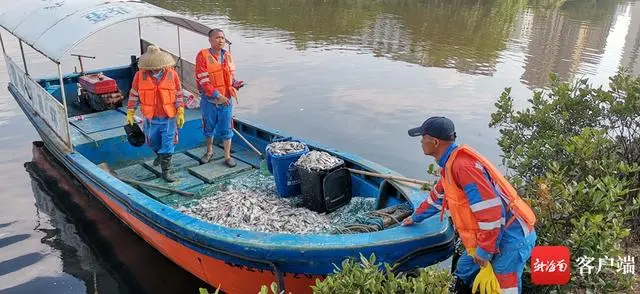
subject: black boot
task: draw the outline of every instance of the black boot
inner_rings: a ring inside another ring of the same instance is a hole
[[[168,182],[172,182],[176,181],[176,178],[172,175],[170,167],[171,167],[171,161],[172,155],[170,154],[164,154],[160,155],[160,161],[162,172],[162,178],[166,180]]]
[[[470,287],[467,285],[460,279],[456,277],[455,283],[453,287],[453,293],[462,294],[472,294],[471,287]]]
[[[153,162],[153,166],[157,166],[160,165],[160,155],[156,153],[155,152],[156,156],[156,157]]]

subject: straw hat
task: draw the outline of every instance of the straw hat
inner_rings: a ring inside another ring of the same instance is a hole
[[[138,62],[138,66],[140,69],[149,70],[161,69],[167,67],[175,65],[175,61],[172,56],[168,53],[160,50],[157,46],[153,45],[149,45],[145,53],[141,55]]]

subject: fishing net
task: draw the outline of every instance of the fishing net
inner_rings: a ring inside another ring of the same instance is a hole
[[[370,211],[363,214],[359,214],[354,218],[352,222],[336,227],[333,233],[339,233],[343,234],[348,233],[357,233],[378,231],[401,224],[402,220],[412,214],[413,210],[409,203],[403,203],[380,210]]]

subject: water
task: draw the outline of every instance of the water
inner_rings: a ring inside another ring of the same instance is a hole
[[[237,76],[248,84],[241,91],[235,116],[254,121],[365,157],[413,178],[424,179],[426,166],[434,161],[422,155],[418,140],[407,136],[407,130],[432,115],[447,115],[455,121],[459,140],[476,148],[495,162],[499,162],[500,150],[496,143],[497,131],[488,127],[494,103],[504,87],[511,87],[517,107],[524,106],[532,91],[546,86],[548,71],[554,71],[563,79],[587,77],[595,84],[604,84],[620,65],[627,67],[640,74],[640,4],[633,1],[450,1],[298,1],[266,0],[168,1],[150,2],[188,15],[225,30],[238,68]],[[55,189],[42,184],[43,169],[34,168],[31,142],[38,139],[35,131],[6,90],[6,67],[0,67],[0,204],[0,292],[95,293],[95,289],[107,293],[148,292],[195,292],[200,282],[166,260],[124,227],[99,204],[73,205],[60,201],[64,195],[86,195],[76,188]],[[85,69],[129,63],[129,56],[137,51],[135,22],[126,22],[94,35],[71,52],[96,56],[95,60],[84,60]],[[174,52],[178,52],[176,27],[158,26],[142,30],[144,37]],[[33,76],[55,73],[54,65],[27,47],[27,66]],[[192,60],[199,49],[208,46],[206,39],[181,30],[183,56]],[[10,56],[21,65],[17,41],[0,29]],[[100,224],[99,237],[86,233],[86,222]],[[68,57],[62,64],[66,72],[78,66],[77,59]],[[91,214],[101,214],[100,221],[91,221]],[[105,232],[118,232],[117,237]]]

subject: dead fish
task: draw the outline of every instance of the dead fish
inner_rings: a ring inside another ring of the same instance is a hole
[[[178,211],[205,221],[227,227],[254,231],[296,234],[306,234],[331,233],[338,227],[353,222],[357,217],[375,209],[375,198],[353,197],[350,203],[331,213],[318,213],[298,205],[303,201],[300,197],[284,198],[277,196],[275,185],[272,176],[261,175],[258,170],[230,180],[223,184],[217,185],[215,189],[208,187],[196,193],[200,198],[187,205],[177,208]]]
[[[301,156],[296,162],[296,166],[299,166],[308,170],[318,171],[323,170],[328,170],[344,163],[342,159],[333,156],[326,152],[313,150]]]
[[[276,142],[270,143],[267,147],[273,155],[282,155],[294,153],[302,151],[305,149],[305,144],[301,142],[285,141],[283,142]]]

